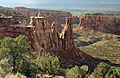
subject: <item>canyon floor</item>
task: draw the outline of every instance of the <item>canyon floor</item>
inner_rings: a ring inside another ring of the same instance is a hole
[[[92,32],[86,31],[88,32],[84,31],[80,31],[82,32],[74,32],[74,41],[76,46],[80,48],[79,49],[88,54],[89,55],[93,56],[91,57],[99,58],[105,60],[107,60],[111,62],[116,64],[120,64],[120,35],[118,35],[107,33],[96,32]]]

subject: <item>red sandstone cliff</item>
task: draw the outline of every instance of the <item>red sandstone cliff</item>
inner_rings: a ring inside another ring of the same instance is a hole
[[[32,45],[35,50],[40,52],[41,54],[46,51],[52,51],[57,55],[61,57],[63,59],[67,61],[72,62],[76,60],[78,60],[82,61],[87,58],[88,58],[87,55],[79,50],[74,46],[73,39],[72,27],[71,20],[73,19],[69,18],[66,18],[66,23],[64,29],[63,28],[62,32],[58,32],[56,26],[56,24],[54,23],[52,23],[51,27],[46,18],[42,17],[32,17],[31,19],[30,26],[32,26],[34,27],[30,28],[29,33],[29,37],[32,43]]]
[[[81,15],[80,18],[79,26],[77,28],[78,31],[85,30],[91,30],[104,32],[113,33],[120,33],[120,15],[110,14],[87,14],[85,15]]]

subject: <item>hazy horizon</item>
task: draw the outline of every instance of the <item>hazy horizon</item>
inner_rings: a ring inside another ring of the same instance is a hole
[[[46,8],[50,9],[48,8],[53,9],[120,9],[120,0],[99,0],[101,1],[95,0],[90,0],[92,1],[88,0],[59,0],[61,1],[53,0],[19,0],[21,1],[15,0],[0,0],[0,6],[7,7],[13,7],[22,6],[32,8]]]

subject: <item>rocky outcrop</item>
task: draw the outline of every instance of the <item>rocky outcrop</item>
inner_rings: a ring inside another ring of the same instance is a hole
[[[105,32],[111,33],[120,34],[120,15],[110,14],[85,14],[87,15],[82,15],[80,16],[80,20],[79,25],[77,29],[78,31],[85,30],[91,30]]]
[[[71,19],[70,17],[66,18],[66,23],[64,29],[63,28],[62,32],[58,32],[56,26],[55,22],[50,26],[46,18],[42,17],[32,17],[31,20],[30,24],[31,28],[29,30],[29,37],[32,43],[32,45],[35,50],[40,52],[41,55],[43,52],[50,51],[54,52],[55,54],[59,56],[63,59],[67,61],[72,62],[76,60],[80,60],[78,61],[84,60],[87,58],[85,57],[89,58],[87,56],[86,54],[82,52],[74,46],[73,40],[73,36],[72,29]]]
[[[71,24],[72,26],[71,21],[72,18],[66,18],[66,23],[64,28],[60,34],[60,38],[62,41],[62,49],[69,49],[74,48],[73,37],[72,27]]]
[[[73,21],[72,20],[73,24],[79,24],[79,17],[77,16],[73,16],[72,15]]]
[[[0,17],[0,38],[3,37],[7,36],[5,37],[9,36],[10,37],[15,37],[20,35],[21,33],[21,35],[27,33],[26,30],[26,29],[27,28],[18,26],[19,24],[19,20],[18,22],[15,18],[14,20],[14,17],[10,16],[8,17]]]
[[[27,33],[25,28],[21,27],[1,27],[0,25],[0,38],[7,37],[15,37],[21,35],[25,35],[23,34]]]
[[[19,24],[19,21],[16,20],[12,17],[14,16],[9,16],[7,17],[0,17],[0,26],[1,26],[5,27],[3,26],[10,27],[8,26]]]
[[[51,27],[46,18],[42,17],[31,17],[30,26],[29,30],[28,28],[29,34],[28,35],[32,44],[32,46],[34,49],[35,50],[41,52],[49,50],[52,48],[51,40],[50,35],[51,37]]]

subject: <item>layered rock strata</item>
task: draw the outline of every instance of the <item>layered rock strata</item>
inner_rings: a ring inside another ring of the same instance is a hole
[[[110,14],[85,14],[87,15],[82,15],[80,16],[80,20],[79,25],[77,29],[78,31],[85,30],[91,30],[104,32],[113,33],[120,33],[120,15]]]
[[[31,30],[30,28],[30,35],[29,35],[33,46],[35,50],[40,52],[47,51],[52,51],[57,55],[64,59],[65,60],[73,62],[73,61],[78,60],[85,60],[86,56],[88,58],[86,54],[82,52],[74,46],[73,39],[72,26],[71,21],[72,19],[68,17],[67,19],[66,17],[66,23],[64,29],[63,28],[62,32],[58,32],[56,26],[55,21],[50,27],[49,23],[48,23],[46,18],[42,17],[35,17],[31,18],[30,26],[33,26]]]

